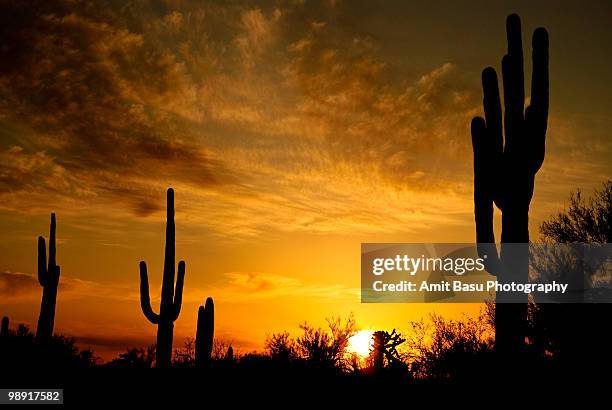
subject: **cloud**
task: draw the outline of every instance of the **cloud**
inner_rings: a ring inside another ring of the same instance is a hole
[[[4,272],[0,274],[0,296],[6,301],[12,302],[16,300],[20,300],[33,298],[36,293],[40,293],[38,281],[35,276],[19,273]]]
[[[187,214],[190,222],[228,240],[271,236],[285,232],[405,232],[439,224],[471,224],[471,148],[469,130],[470,117],[481,113],[481,92],[472,68],[444,59],[404,73],[375,35],[339,17],[353,13],[349,6],[334,2],[284,2],[272,4],[209,2],[162,2],[156,7],[137,2],[120,7],[67,1],[38,3],[37,8],[5,4],[0,23],[0,133],[0,208],[15,212],[48,212],[50,205],[58,212],[87,216],[112,213],[115,218],[162,217],[164,188],[172,186],[177,190],[177,211]],[[551,151],[560,165],[573,154],[570,145],[556,146],[552,139]],[[574,175],[587,175],[589,165],[577,164]],[[610,144],[600,138],[598,146],[607,154]],[[598,164],[607,163],[603,155],[599,155]]]
[[[198,115],[192,80],[181,62],[156,40],[110,24],[81,10],[69,10],[58,4],[57,9],[41,8],[48,13],[32,9],[18,9],[20,27],[7,23],[10,35],[2,50],[13,57],[13,65],[3,67],[0,77],[0,118],[8,135],[0,149],[4,164],[0,172],[0,193],[8,194],[3,207],[13,208],[33,195],[47,196],[66,201],[75,199],[86,202],[101,196],[127,205],[138,215],[145,216],[159,208],[146,193],[153,186],[168,185],[175,180],[204,188],[230,182],[233,174],[197,144],[189,128]]]
[[[337,284],[331,285],[307,284],[293,277],[260,272],[230,272],[223,275],[228,279],[223,286],[217,287],[212,292],[215,296],[215,300],[231,303],[238,301],[244,303],[284,297],[303,297],[338,301],[347,300],[354,300],[358,297],[360,290],[350,288]]]
[[[348,298],[355,298],[359,293],[359,289],[348,288],[339,284],[327,285],[305,283],[289,275],[280,275],[261,272],[230,272],[222,274],[226,279],[223,284],[211,288],[203,289],[191,286],[186,288],[183,299],[184,303],[200,303],[203,299],[203,295],[214,294],[217,301],[234,302],[238,300],[245,302],[276,298],[289,296],[294,298],[298,296],[342,300]],[[62,274],[58,291],[64,300],[90,298],[103,298],[123,301],[138,302],[140,297],[137,285],[133,287],[108,283],[103,283],[80,279]],[[0,296],[7,304],[40,299],[42,290],[35,275],[17,272],[0,272]],[[153,305],[159,302],[159,292],[155,291],[156,286],[152,286],[151,297]]]
[[[99,350],[109,350],[114,353],[136,347],[138,348],[147,346],[152,344],[150,337],[144,336],[127,336],[123,335],[117,336],[90,335],[84,334],[76,337],[77,342],[82,346],[93,346],[96,353]]]
[[[125,286],[110,284],[104,284],[80,279],[62,274],[60,280],[58,293],[60,293],[63,300],[93,297],[107,298],[125,300],[138,300],[139,295],[137,289],[131,289]],[[0,296],[5,303],[15,303],[40,299],[42,293],[42,289],[36,276],[25,273],[4,271],[0,273]]]

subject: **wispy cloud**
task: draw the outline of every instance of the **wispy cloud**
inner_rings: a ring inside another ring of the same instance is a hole
[[[385,232],[471,222],[471,154],[469,123],[472,116],[481,113],[481,93],[474,70],[452,61],[441,61],[427,69],[397,77],[397,62],[385,55],[375,35],[354,25],[344,25],[338,15],[352,13],[344,4],[287,2],[276,3],[164,2],[157,8],[139,2],[120,7],[62,1],[27,7],[12,3],[2,14],[3,45],[0,72],[0,121],[3,137],[0,144],[0,207],[15,212],[47,212],[50,205],[66,214],[93,215],[112,212],[115,218],[162,216],[164,188],[171,185],[177,188],[180,209],[191,221],[224,238],[241,239],[284,232]],[[553,112],[547,167],[556,171],[570,158],[573,165],[567,180],[579,185],[597,165],[599,174],[609,173],[610,142],[594,135],[592,147],[599,150],[595,161],[576,157],[570,142],[585,138],[581,120]]]
[[[92,281],[88,281],[65,275],[61,275],[58,293],[59,291],[63,300],[80,299],[92,297],[117,299],[126,300],[138,300],[138,290],[124,286],[109,284],[104,284]],[[36,276],[25,273],[4,271],[0,273],[0,296],[3,300],[3,303],[15,303],[40,299],[42,293],[42,289]]]
[[[350,288],[337,284],[331,285],[307,284],[293,277],[259,272],[233,272],[223,274],[227,280],[223,286],[217,287],[212,290],[216,299],[225,302],[234,302],[239,301],[243,303],[286,297],[296,298],[305,297],[321,300],[332,300],[338,302],[348,299],[354,301],[360,295],[360,289]]]
[[[223,284],[203,289],[192,286],[186,287],[183,299],[184,303],[201,303],[207,295],[213,294],[216,301],[225,302],[234,302],[238,301],[246,303],[266,299],[275,299],[283,297],[305,297],[338,301],[349,299],[354,300],[359,296],[359,289],[347,287],[339,284],[327,285],[305,283],[289,275],[281,275],[259,272],[232,272],[221,274],[225,279]],[[97,298],[135,302],[139,301],[139,291],[136,286],[118,285],[84,280],[64,275],[61,278],[59,291],[63,300]],[[14,303],[39,299],[42,292],[36,276],[24,273],[2,272],[0,276],[0,295],[5,303]],[[157,286],[152,286],[151,297],[153,304],[159,303],[159,292],[153,290]]]

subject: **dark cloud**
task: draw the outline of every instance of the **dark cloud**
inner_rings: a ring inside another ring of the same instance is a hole
[[[10,301],[20,299],[27,299],[34,296],[35,294],[40,293],[38,281],[34,276],[20,273],[2,272],[0,275],[0,297],[4,300]]]
[[[39,7],[3,2],[0,23],[0,124],[7,136],[0,145],[6,160],[0,168],[0,192],[45,191],[74,196],[78,188],[98,188],[96,195],[118,193],[140,215],[145,215],[157,209],[138,195],[138,182],[146,179],[162,183],[183,182],[200,187],[212,187],[231,182],[235,175],[218,160],[212,159],[197,142],[193,129],[194,121],[198,114],[192,91],[193,80],[175,54],[160,40],[129,29],[116,9],[94,10],[85,3],[61,2],[40,2]],[[10,162],[18,156],[36,161],[19,167]],[[48,181],[58,172],[65,175],[62,181]],[[129,186],[136,185],[135,189],[114,188],[116,184]],[[136,192],[137,198],[128,197]]]
[[[151,339],[146,337],[128,336],[115,335],[111,336],[93,335],[81,335],[76,337],[77,343],[82,346],[93,346],[95,351],[99,349],[104,350],[109,350],[118,351],[125,350],[136,347],[137,348],[148,346],[152,343]]]
[[[253,234],[277,224],[281,229],[316,229],[321,226],[362,226],[379,221],[379,210],[359,199],[371,197],[360,181],[376,178],[393,189],[433,189],[433,185],[458,179],[467,162],[453,160],[470,149],[464,138],[469,120],[465,113],[475,101],[469,88],[459,78],[457,66],[449,63],[399,84],[391,79],[376,37],[346,23],[341,16],[350,11],[330,2],[301,3],[147,2],[105,3],[63,1],[26,8],[13,3],[2,17],[6,33],[0,41],[0,53],[13,63],[0,66],[0,124],[5,137],[0,144],[0,194],[5,208],[23,210],[52,205],[55,209],[105,200],[138,216],[148,216],[163,208],[163,186],[175,184],[193,186],[201,205],[190,198],[191,214],[205,214],[219,231]]]

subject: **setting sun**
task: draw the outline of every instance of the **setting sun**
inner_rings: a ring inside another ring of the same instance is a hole
[[[350,353],[354,353],[364,358],[369,356],[371,349],[372,345],[372,341],[373,331],[365,329],[367,330],[361,330],[359,331],[349,339],[349,342],[346,350]]]

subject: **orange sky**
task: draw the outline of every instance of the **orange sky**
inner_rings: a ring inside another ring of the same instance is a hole
[[[451,316],[477,311],[478,305],[360,305],[359,300],[359,254],[361,242],[473,242],[470,118],[481,113],[480,70],[487,65],[498,67],[505,50],[504,17],[512,11],[522,14],[525,39],[538,24],[548,27],[551,40],[551,112],[545,164],[537,177],[531,216],[532,237],[543,218],[562,208],[570,190],[581,187],[588,192],[611,175],[609,130],[612,124],[609,84],[596,79],[606,77],[610,66],[610,6],[578,3],[550,11],[551,3],[461,7],[451,2],[434,6],[412,6],[394,1],[375,8],[368,2],[315,1],[235,2],[122,2],[120,8],[63,1],[31,8],[2,5],[0,68],[0,312],[14,322],[36,323],[41,290],[35,279],[37,234],[48,235],[49,212],[58,214],[58,261],[62,268],[55,330],[72,335],[107,358],[126,347],[153,343],[155,330],[142,315],[138,301],[138,260],[147,260],[154,304],[161,283],[166,187],[176,190],[177,257],[187,262],[184,307],[175,328],[175,345],[194,333],[197,308],[208,295],[216,299],[216,335],[244,352],[262,348],[266,333],[295,329],[304,319],[322,325],[326,317],[354,312],[361,328],[401,328],[434,310]]]

